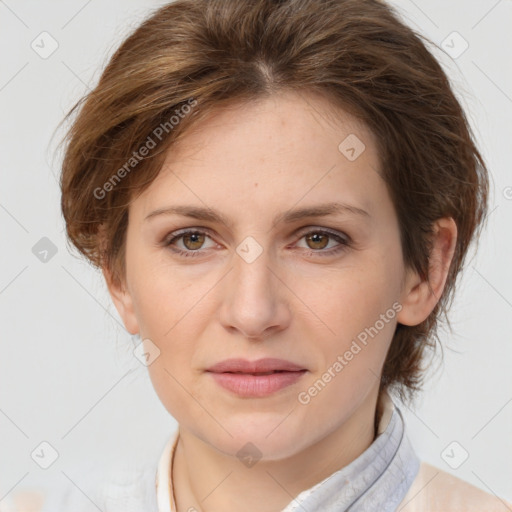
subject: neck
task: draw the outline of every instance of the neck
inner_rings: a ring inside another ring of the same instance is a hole
[[[246,467],[236,458],[220,452],[194,435],[191,431],[180,425],[180,433],[174,456],[172,471],[172,479],[177,512],[195,511],[202,512],[221,510],[227,512],[243,510],[247,512],[273,512],[284,509],[299,493],[322,481],[336,471],[345,467],[362,454],[374,441],[376,434],[375,424],[377,397],[371,393],[359,408],[343,424],[338,426],[327,436],[317,441],[304,450],[284,459],[274,460],[260,459],[254,466]]]

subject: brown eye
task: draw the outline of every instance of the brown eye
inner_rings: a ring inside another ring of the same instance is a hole
[[[332,256],[340,252],[348,249],[351,245],[351,239],[348,235],[329,231],[322,229],[314,230],[303,232],[301,238],[302,243],[307,245],[304,248],[309,255],[322,256]]]
[[[331,236],[324,233],[317,232],[309,234],[305,237],[307,241],[310,248],[315,250],[324,249],[328,245],[329,239]]]
[[[163,240],[162,244],[174,253],[181,257],[199,257],[204,256],[208,253],[208,249],[211,249],[215,247],[211,235],[206,231],[195,229],[188,229],[175,232]],[[210,246],[208,246],[208,238],[210,241]]]
[[[190,250],[199,250],[204,243],[205,237],[204,233],[197,232],[193,232],[191,233],[187,233],[182,236],[183,245]]]

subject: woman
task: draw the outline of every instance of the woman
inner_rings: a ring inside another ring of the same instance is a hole
[[[119,486],[107,477],[87,501],[73,488],[61,501],[47,501],[42,510],[260,511],[501,511],[512,505],[418,459],[406,435],[403,419],[390,394],[409,401],[421,387],[424,351],[436,343],[438,322],[449,304],[470,243],[477,237],[487,210],[488,174],[463,112],[442,69],[421,40],[385,3],[375,0],[179,0],[159,9],[131,34],[112,57],[96,88],[74,107],[78,114],[68,135],[62,174],[62,209],[69,239],[104,275],[114,303],[129,333],[141,335],[139,350],[160,400],[179,425],[162,453],[158,467],[126,475]]]

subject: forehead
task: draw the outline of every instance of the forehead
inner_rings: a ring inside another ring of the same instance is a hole
[[[244,207],[259,211],[276,206],[275,201],[290,205],[300,202],[302,206],[320,202],[335,202],[344,199],[364,209],[371,209],[372,194],[380,194],[379,160],[374,135],[363,123],[349,114],[337,108],[326,99],[317,95],[288,92],[255,101],[235,104],[212,112],[185,134],[181,140],[170,148],[160,174],[134,205],[142,216],[146,216],[151,210],[167,206],[170,200],[203,207],[213,205],[228,208],[230,202],[239,204],[245,199]]]
[[[328,144],[337,149],[339,144],[350,134],[356,135],[372,154],[376,141],[374,135],[362,121],[337,106],[320,93],[284,91],[256,100],[237,102],[212,110],[198,123],[194,124],[181,140],[174,144],[168,155],[167,163],[176,162],[199,151],[208,149],[207,145],[224,150],[227,159],[232,155],[236,158],[240,158],[252,148],[257,147],[262,157],[273,151],[304,153],[306,149],[313,150],[313,144],[318,145],[319,139],[323,139],[323,150]],[[243,141],[243,147],[238,145]]]

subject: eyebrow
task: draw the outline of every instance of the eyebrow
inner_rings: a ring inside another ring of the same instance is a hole
[[[371,218],[370,214],[366,211],[353,205],[336,202],[287,211],[277,215],[274,219],[273,225],[280,223],[289,224],[306,218],[321,217],[336,214],[349,214],[361,217],[367,220]],[[146,216],[144,222],[161,215],[179,215],[205,221],[218,222],[222,223],[231,229],[233,223],[223,214],[210,208],[184,205],[176,205],[176,206],[160,208],[153,211]]]

